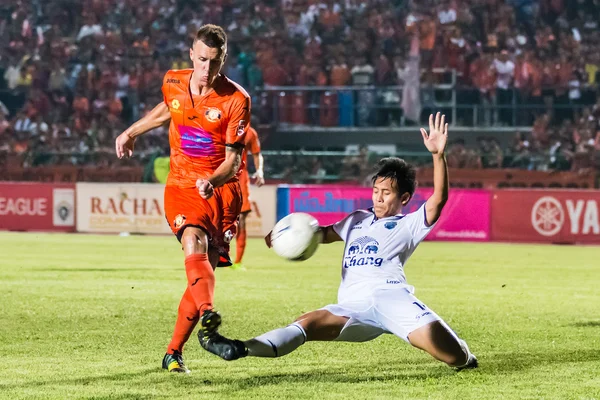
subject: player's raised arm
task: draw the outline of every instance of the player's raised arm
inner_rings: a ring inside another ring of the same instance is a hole
[[[448,170],[445,155],[448,133],[448,125],[445,121],[445,115],[442,115],[438,112],[435,117],[430,114],[429,123],[429,133],[421,127],[421,131],[425,145],[433,157],[433,174],[434,192],[426,203],[426,216],[428,225],[432,225],[438,220],[442,210],[448,198],[449,185]]]
[[[152,110],[146,115],[132,125],[116,138],[115,147],[118,158],[131,157],[133,153],[135,139],[139,136],[162,125],[170,120],[171,116],[168,106],[163,102],[161,102]]]

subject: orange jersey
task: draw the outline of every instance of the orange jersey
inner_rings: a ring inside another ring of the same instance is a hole
[[[246,135],[245,144],[245,148],[242,154],[242,163],[240,169],[244,169],[247,168],[247,160],[248,154],[255,154],[261,152],[261,147],[257,132],[253,127],[249,127],[248,131]]]
[[[165,102],[171,112],[171,121],[169,130],[170,154],[170,172],[167,181],[167,186],[194,187],[197,179],[209,177],[225,159],[226,146],[244,148],[250,120],[250,97],[242,87],[222,75],[215,78],[214,90],[203,96],[192,95],[189,85],[193,69],[175,71],[168,71],[165,75],[162,88]]]

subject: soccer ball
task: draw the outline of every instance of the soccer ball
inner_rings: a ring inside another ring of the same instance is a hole
[[[279,221],[275,226],[271,234],[271,245],[276,254],[283,258],[294,261],[301,261],[306,260],[314,254],[322,238],[322,233],[319,229],[319,223],[315,218],[308,214],[304,213],[292,213]]]

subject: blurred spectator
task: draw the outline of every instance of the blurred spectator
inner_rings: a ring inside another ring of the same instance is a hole
[[[12,139],[1,144],[24,154],[30,143],[32,149],[60,152],[75,149],[85,156],[54,157],[52,162],[109,162],[105,153],[120,130],[147,112],[163,98],[160,89],[164,72],[170,68],[190,68],[188,48],[195,31],[202,23],[213,22],[226,26],[230,40],[226,74],[249,90],[256,106],[264,99],[264,112],[273,108],[259,90],[265,85],[356,85],[365,87],[347,102],[356,110],[356,125],[365,127],[400,123],[400,114],[419,123],[422,82],[430,89],[441,74],[433,73],[432,67],[453,69],[471,105],[479,105],[478,121],[490,125],[534,125],[527,145],[504,153],[546,158],[540,165],[558,166],[550,159],[562,157],[576,167],[593,164],[600,142],[598,137],[600,65],[599,2],[595,0],[566,1],[500,0],[428,0],[423,2],[399,0],[290,1],[274,2],[270,0],[213,2],[192,6],[189,2],[176,0],[120,0],[81,2],[50,0],[42,2],[5,2],[0,7],[0,33],[4,39],[0,47],[0,87],[6,88],[2,98],[8,110],[1,110],[0,131]],[[495,142],[487,139],[480,150],[453,145],[453,162],[460,166],[499,166],[502,151]],[[154,135],[152,140],[139,142],[142,156],[168,143]],[[409,56],[407,50],[414,35],[419,58]],[[307,101],[318,112],[320,92]],[[404,86],[402,93],[380,87],[398,84]],[[495,119],[490,107],[494,102],[501,107]],[[95,158],[89,155],[95,152],[104,154]],[[28,162],[35,163],[43,158],[35,157]],[[533,161],[526,167],[538,168]]]

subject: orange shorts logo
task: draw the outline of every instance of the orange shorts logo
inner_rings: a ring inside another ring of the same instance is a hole
[[[186,219],[185,215],[179,214],[175,217],[174,222],[174,224],[173,222],[175,229],[178,229],[185,223]]]

